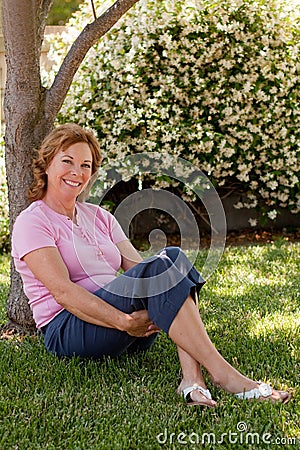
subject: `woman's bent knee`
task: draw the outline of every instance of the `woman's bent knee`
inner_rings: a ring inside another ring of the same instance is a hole
[[[180,247],[176,246],[168,246],[170,247],[165,247],[163,251],[173,262],[177,259],[180,254],[184,254],[184,253]]]

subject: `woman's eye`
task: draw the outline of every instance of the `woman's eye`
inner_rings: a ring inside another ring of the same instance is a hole
[[[71,163],[71,160],[61,160],[65,163]]]
[[[90,169],[91,167],[91,165],[89,164],[83,164],[82,167]]]

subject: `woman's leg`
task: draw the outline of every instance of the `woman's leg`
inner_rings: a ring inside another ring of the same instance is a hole
[[[203,377],[201,368],[198,362],[180,347],[177,346],[178,355],[182,371],[182,379],[177,391],[180,395],[186,388],[194,386],[200,386],[206,390],[207,388]],[[191,401],[196,402],[200,404],[210,406],[212,407],[216,406],[216,402],[214,400],[207,398],[200,390],[194,389],[190,394]]]
[[[169,336],[174,342],[200,364],[206,368],[215,384],[230,393],[237,393],[250,390],[257,387],[257,383],[241,374],[226,361],[215,348],[210,339],[204,327],[198,310],[192,298],[188,297],[186,301],[181,308],[172,323],[169,329]],[[272,399],[274,400],[281,399],[281,394],[277,391],[273,390]]]
[[[177,346],[178,355],[181,367],[182,373],[182,378],[181,382],[178,387],[177,392],[180,395],[186,388],[194,386],[200,386],[206,390],[207,388],[205,381],[202,374],[202,369],[199,363],[191,356],[185,351],[181,347]],[[201,404],[206,404],[209,406],[216,406],[216,402],[214,400],[207,398],[198,388],[190,393],[190,398],[193,402],[197,402]],[[199,301],[198,294],[195,290],[194,295],[195,299],[193,300],[199,309]]]
[[[152,345],[158,334],[153,334],[148,337],[142,338],[137,338],[116,329],[103,327],[88,323],[82,320],[65,310],[64,310],[53,319],[47,326],[43,327],[42,331],[46,348],[49,352],[55,354],[59,357],[66,357],[79,356],[85,358],[93,358],[100,359],[106,356],[116,357],[125,352],[133,353],[147,350]],[[128,312],[132,312],[132,308],[127,299],[112,299],[110,303],[117,302],[121,309]]]
[[[85,358],[101,358],[105,356],[117,357],[128,350],[132,344],[135,344],[138,339],[116,329],[108,328],[103,327],[88,323],[80,319],[69,312],[64,310],[50,322],[47,326],[42,329],[46,349],[51,353],[55,354],[59,357],[66,357],[79,356]]]

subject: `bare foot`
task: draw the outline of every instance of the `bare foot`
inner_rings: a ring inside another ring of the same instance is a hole
[[[184,385],[182,382],[177,391],[178,393],[183,395],[186,402],[188,406],[194,406],[198,405],[201,406],[205,406],[213,408],[218,404],[212,399],[209,391],[203,383],[199,384],[195,384],[183,387]]]
[[[257,399],[262,401],[269,400],[274,403],[279,401],[285,404],[290,400],[291,396],[288,392],[273,389],[271,386],[265,383],[256,383],[255,387],[249,390],[244,389],[244,391],[239,393],[234,394],[241,399]]]
[[[276,390],[272,389],[272,393],[270,396],[266,397],[260,397],[259,400],[269,400],[273,403],[277,402],[281,402],[284,404],[288,403],[288,402],[291,398],[291,394],[285,391]]]

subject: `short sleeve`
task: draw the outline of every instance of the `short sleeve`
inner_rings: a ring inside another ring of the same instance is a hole
[[[100,218],[105,224],[109,232],[110,237],[113,243],[116,244],[125,240],[129,240],[116,218],[109,212],[100,207],[99,206],[98,214],[97,214]]]
[[[24,211],[17,218],[13,228],[12,239],[12,256],[21,259],[30,252],[43,247],[56,247],[55,237],[52,226],[46,216],[43,217]]]

